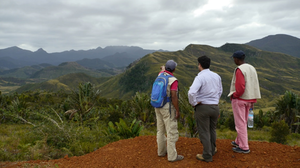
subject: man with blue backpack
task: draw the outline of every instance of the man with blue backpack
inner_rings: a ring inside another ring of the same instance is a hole
[[[168,155],[168,161],[172,162],[181,160],[184,158],[182,155],[178,155],[176,149],[176,142],[178,141],[179,135],[177,121],[180,115],[178,103],[178,80],[172,75],[175,71],[177,64],[174,60],[168,60],[165,65],[161,67],[162,71],[161,71],[153,84],[151,96],[151,105],[155,108],[157,123],[157,136],[158,156],[164,157],[164,156]],[[165,133],[168,133],[166,138]]]

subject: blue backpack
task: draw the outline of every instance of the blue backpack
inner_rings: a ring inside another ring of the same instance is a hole
[[[167,73],[161,73],[156,79],[153,84],[151,95],[151,100],[150,102],[152,106],[156,108],[160,108],[164,106],[167,102],[170,102],[170,97],[167,97],[167,89],[169,78],[169,77],[173,77],[173,76],[169,74],[165,75]]]

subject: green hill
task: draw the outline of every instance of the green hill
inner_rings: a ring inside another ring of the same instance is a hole
[[[0,77],[11,77],[24,79],[28,78],[42,69],[46,67],[50,66],[52,65],[44,64],[39,64],[41,65],[26,66],[21,68],[17,68],[8,70],[1,71],[0,73]]]
[[[247,43],[246,44],[262,50],[274,52],[278,52],[283,53],[300,58],[300,40],[299,38],[288,35],[282,34],[277,34],[275,35],[270,35],[261,39],[254,40]]]
[[[32,85],[26,85],[17,90],[18,91],[37,89],[48,89],[57,90],[61,89],[68,90],[77,86],[81,82],[91,81],[99,89],[104,97],[111,98],[129,99],[137,92],[141,92],[150,93],[152,85],[160,69],[160,66],[165,64],[167,60],[172,59],[176,61],[178,65],[174,74],[179,79],[179,88],[189,87],[193,81],[198,72],[197,64],[198,66],[197,58],[205,54],[212,59],[211,65],[210,69],[220,75],[222,79],[223,89],[222,99],[230,102],[227,96],[233,72],[236,66],[231,57],[232,53],[237,50],[243,50],[246,54],[246,61],[254,66],[257,70],[261,87],[262,99],[258,101],[257,105],[261,107],[266,107],[273,106],[278,97],[283,94],[286,90],[290,90],[300,95],[300,59],[295,57],[284,54],[265,51],[243,44],[226,44],[217,48],[205,45],[199,45],[191,44],[184,49],[174,52],[157,52],[149,54],[137,61],[130,64],[125,71],[125,72],[109,78],[96,78],[80,73],[64,75],[64,76],[38,84]]]
[[[110,74],[103,72],[96,72],[92,70],[90,70],[82,66],[75,62],[66,62],[61,64],[57,66],[51,66],[44,68],[37,72],[32,75],[31,78],[50,79],[54,79],[67,74],[73,73],[77,73],[82,72],[90,75],[91,76],[96,77],[111,76]]]
[[[98,85],[98,89],[102,90],[102,94],[109,98],[116,97],[124,99],[128,98],[133,95],[138,91],[150,93],[152,84],[159,71],[159,67],[164,64],[167,60],[172,59],[178,63],[178,66],[174,74],[178,79],[180,88],[190,86],[198,72],[197,65],[197,58],[204,54],[211,58],[212,61],[210,69],[220,75],[222,79],[223,89],[223,93],[222,98],[228,101],[227,95],[229,91],[229,88],[235,65],[231,57],[232,53],[237,50],[243,50],[246,54],[246,61],[256,67],[259,77],[262,96],[262,100],[259,101],[259,105],[264,107],[274,103],[274,101],[278,96],[283,94],[287,89],[300,94],[300,59],[285,54],[263,51],[247,45],[235,44],[226,44],[218,48],[205,45],[197,45],[191,44],[182,51],[172,52],[155,52],[144,57],[138,62],[131,65],[124,73],[114,77],[102,84]]]
[[[111,78],[109,77],[96,78],[90,76],[85,73],[73,73],[65,75],[64,75],[58,78],[49,80],[44,82],[33,84],[28,84],[21,87],[15,90],[14,92],[18,92],[19,93],[31,90],[35,90],[37,89],[41,90],[56,91],[63,90],[67,92],[71,91],[73,89],[77,89],[79,83],[91,82],[92,84],[97,85],[102,83]]]

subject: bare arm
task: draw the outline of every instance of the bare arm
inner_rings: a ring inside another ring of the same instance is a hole
[[[176,110],[176,113],[175,117],[177,120],[180,116],[179,108],[178,103],[178,98],[176,93],[178,92],[174,90],[171,90],[171,95],[172,103],[174,106]]]

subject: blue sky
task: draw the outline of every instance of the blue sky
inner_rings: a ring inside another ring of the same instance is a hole
[[[161,49],[174,51],[183,49],[190,44],[203,44],[218,47],[226,43],[244,43],[270,35],[279,34],[287,34],[300,38],[300,0],[190,0],[186,1],[182,0],[153,0],[149,1],[141,0],[25,0],[0,0],[0,49],[16,46],[33,51],[42,48],[49,53],[70,50],[85,50],[115,45],[130,46],[137,46],[147,49]]]

